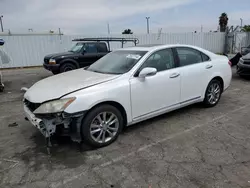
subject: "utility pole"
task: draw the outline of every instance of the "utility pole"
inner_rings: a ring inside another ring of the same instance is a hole
[[[243,20],[244,19],[240,18],[241,22],[241,30],[242,28]]]
[[[150,17],[146,17],[147,23],[147,32],[149,35],[149,21]]]
[[[107,23],[108,34],[110,34],[110,30],[109,23]]]
[[[61,28],[58,28],[59,33],[59,37],[61,41]]]
[[[2,22],[3,15],[0,16],[0,20],[1,28],[2,32],[4,32],[3,25],[3,20]]]

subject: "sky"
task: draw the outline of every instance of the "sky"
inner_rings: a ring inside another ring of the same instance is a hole
[[[0,0],[0,15],[3,15],[3,21],[4,29],[13,32],[28,32],[28,29],[32,28],[34,32],[42,32],[51,30],[58,31],[59,27],[64,34],[108,34],[107,23],[109,24],[111,34],[120,34],[125,29],[130,28],[136,34],[142,34],[147,32],[146,21],[146,17],[150,17],[149,21],[150,33],[157,33],[161,27],[163,32],[189,32],[200,31],[207,32],[211,30],[216,30],[218,26],[218,18],[222,12],[227,12],[229,19],[229,25],[240,25],[240,18],[243,18],[243,25],[246,24],[250,25],[250,0],[136,0],[61,0]]]

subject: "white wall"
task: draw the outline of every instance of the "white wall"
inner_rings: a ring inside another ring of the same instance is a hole
[[[0,65],[1,66],[6,68],[9,67],[16,67],[37,66],[42,65],[44,56],[53,53],[67,51],[76,42],[72,42],[72,39],[76,38],[87,37],[108,37],[106,36],[73,36],[65,35],[61,36],[53,35],[49,36],[0,36],[1,39],[2,37],[5,41],[4,50],[8,53],[12,60],[9,64],[4,65]],[[175,43],[184,44],[188,44],[198,46],[206,49],[216,53],[222,53],[224,48],[225,38],[225,33],[163,33],[159,36],[158,34],[126,35],[113,35],[109,37],[135,37],[139,39],[139,44],[177,44]],[[113,50],[121,47],[121,43],[111,43],[111,49]],[[128,43],[124,46],[132,46],[132,43]]]

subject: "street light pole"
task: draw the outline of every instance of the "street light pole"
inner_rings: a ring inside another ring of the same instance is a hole
[[[150,17],[146,17],[147,21],[147,32],[149,35],[149,21]]]
[[[3,15],[0,16],[0,20],[1,28],[2,32],[4,32],[2,19],[3,17]]]
[[[110,29],[109,22],[107,22],[107,25],[108,33],[110,36]]]
[[[242,30],[242,26],[243,20],[244,19],[240,18],[241,22],[241,28]]]

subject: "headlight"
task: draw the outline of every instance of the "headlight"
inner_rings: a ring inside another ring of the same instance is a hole
[[[49,62],[49,64],[56,64],[56,60],[54,59],[50,59]]]
[[[34,111],[34,114],[44,114],[59,113],[64,111],[76,98],[74,96],[73,98],[69,98],[57,100],[49,102],[43,104]]]

